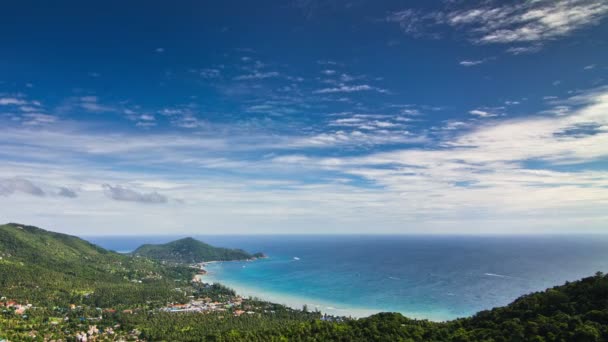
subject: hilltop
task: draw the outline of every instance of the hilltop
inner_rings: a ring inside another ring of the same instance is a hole
[[[189,237],[163,244],[144,244],[131,253],[136,256],[141,256],[156,260],[177,263],[187,263],[187,264],[211,261],[220,261],[249,260],[264,254],[258,253],[252,255],[240,249],[232,249],[216,247],[210,245],[190,237]]]

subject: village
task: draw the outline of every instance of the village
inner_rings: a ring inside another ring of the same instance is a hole
[[[235,316],[240,316],[244,314],[256,314],[256,308],[251,305],[246,303],[246,299],[236,294],[223,294],[217,295],[213,290],[214,286],[220,286],[210,282],[204,282],[204,276],[208,273],[205,269],[206,263],[192,264],[190,267],[197,269],[197,273],[192,280],[193,285],[214,294],[213,299],[208,296],[195,298],[194,296],[189,296],[190,300],[186,303],[172,303],[160,310],[170,312],[198,312],[202,313],[219,312],[229,312]]]
[[[253,307],[244,303],[245,300],[241,296],[236,296],[222,301],[213,301],[210,297],[191,299],[188,303],[182,304],[177,303],[175,304],[171,304],[161,309],[162,311],[171,312],[199,312],[203,313],[216,312],[223,312],[230,311],[235,316],[239,316],[243,314],[254,314]]]
[[[218,313],[222,316],[238,317],[244,315],[267,314],[275,314],[275,308],[272,304],[242,297],[223,285],[204,280],[207,272],[204,268],[205,263],[190,265],[198,270],[191,281],[192,286],[185,300],[169,303],[164,306],[153,308],[151,311],[173,313],[196,313],[205,314]],[[65,307],[56,307],[52,310],[57,314],[46,322],[50,327],[72,330],[76,341],[83,342],[97,341],[106,338],[126,338],[132,340],[139,340],[140,331],[136,329],[131,329],[124,331],[120,324],[106,325],[104,319],[116,315],[138,315],[151,310],[140,307],[118,307],[100,308],[87,305],[70,304]],[[27,302],[22,302],[4,297],[0,297],[0,312],[7,318],[13,317],[22,322],[26,322],[36,317],[36,307]],[[32,329],[27,335],[34,340],[41,332]],[[186,293],[183,288],[175,288],[174,291]],[[84,296],[88,297],[90,293]]]
[[[19,315],[25,315],[26,310],[27,310],[33,307],[32,304],[21,304],[13,300],[7,300],[6,297],[1,297],[0,300],[0,307],[2,307],[2,313],[7,313],[12,311],[14,314]]]

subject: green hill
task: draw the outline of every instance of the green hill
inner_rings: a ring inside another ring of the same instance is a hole
[[[196,263],[210,261],[222,261],[245,260],[254,258],[254,255],[248,253],[240,249],[232,249],[215,247],[189,237],[163,244],[153,245],[155,244],[146,244],[139,247],[131,254],[156,260],[177,263]]]
[[[184,267],[166,267],[157,262],[144,258],[138,258],[109,251],[74,236],[47,231],[36,227],[12,223],[0,226],[0,296],[23,299],[40,303],[57,303],[78,302],[85,294],[88,301],[92,301],[99,305],[111,306],[115,303],[136,303],[158,299],[164,301],[164,297],[174,297],[170,290],[175,287],[175,279],[185,282],[190,280],[192,271]]]
[[[534,341],[539,342],[608,341],[608,276],[598,272],[595,276],[589,277],[539,292],[525,295],[506,306],[480,312],[471,317],[440,323],[409,319],[397,313],[381,313],[364,319],[348,322],[348,329],[352,334],[325,335],[326,340],[373,341],[489,341]]]

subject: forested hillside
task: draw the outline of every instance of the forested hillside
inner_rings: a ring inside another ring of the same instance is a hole
[[[244,260],[253,258],[255,256],[239,249],[232,249],[215,247],[192,238],[188,237],[164,244],[152,245],[154,244],[146,244],[141,246],[134,251],[133,255],[146,257],[157,260],[178,263],[198,263],[208,261],[221,261]]]
[[[188,284],[193,270],[183,267],[167,267],[146,258],[136,258],[108,251],[76,237],[47,231],[36,227],[17,224],[0,225],[0,292],[2,296],[40,304],[57,305],[65,305],[83,300],[101,306],[109,306],[117,304],[135,304],[142,305],[148,302],[157,300],[163,303],[168,299],[174,299],[183,295],[176,296],[176,292],[172,291],[176,283]]]

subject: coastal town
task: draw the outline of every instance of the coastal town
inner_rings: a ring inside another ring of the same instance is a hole
[[[194,291],[186,297],[186,301],[173,302],[161,307],[153,308],[131,307],[102,308],[81,304],[71,304],[66,307],[54,307],[55,316],[48,320],[47,324],[52,327],[67,326],[74,330],[75,341],[82,342],[113,340],[120,340],[139,341],[140,331],[136,329],[124,330],[120,324],[106,325],[103,320],[118,316],[149,314],[153,312],[214,314],[223,314],[235,317],[244,315],[267,314],[275,314],[275,304],[267,303],[237,295],[234,291],[219,284],[204,281],[204,276],[208,272],[204,269],[205,263],[190,265],[198,271],[191,280],[191,284]],[[29,312],[36,313],[38,308],[30,303],[17,301],[6,297],[0,297],[0,311],[4,317],[26,322],[30,319]],[[38,331],[32,329],[28,333],[28,337],[34,340],[40,337]],[[175,292],[183,292],[183,288],[174,288]],[[42,337],[45,341],[49,339]]]
[[[235,316],[240,316],[244,314],[254,314],[261,311],[268,312],[273,310],[265,310],[250,304],[247,300],[239,295],[235,294],[232,290],[226,289],[222,286],[209,281],[205,281],[204,277],[207,273],[206,267],[209,262],[201,263],[190,265],[191,268],[195,268],[197,272],[192,279],[193,287],[205,290],[210,293],[216,293],[215,298],[208,297],[198,297],[191,295],[187,303],[172,303],[161,309],[162,311],[171,312],[198,312],[202,313],[217,312],[228,312]],[[213,291],[214,287],[220,289],[227,290],[228,294],[218,295],[217,291]]]
[[[48,326],[68,325],[76,330],[74,334],[75,340],[79,342],[100,341],[109,338],[114,339],[119,331],[121,337],[130,340],[137,341],[141,332],[136,329],[125,332],[118,323],[109,327],[102,323],[103,319],[118,315],[136,315],[145,314],[147,310],[140,308],[131,308],[118,310],[110,308],[103,309],[99,308],[92,308],[82,305],[72,305],[65,308],[55,308],[58,316],[48,320]],[[248,300],[238,296],[224,296],[223,300],[213,299],[211,297],[191,298],[185,303],[172,303],[155,311],[175,313],[184,312],[207,314],[212,313],[225,313],[232,316],[251,315],[262,312],[271,313],[275,311],[248,303]],[[28,311],[36,311],[36,307],[28,303],[22,303],[2,297],[0,304],[0,311],[4,317],[13,317],[21,321],[28,321]],[[32,330],[27,335],[35,340],[39,334],[37,330]],[[208,284],[202,284],[202,286],[211,289],[214,285]],[[96,312],[95,315],[90,315],[91,311]]]

